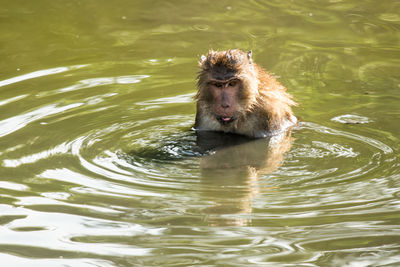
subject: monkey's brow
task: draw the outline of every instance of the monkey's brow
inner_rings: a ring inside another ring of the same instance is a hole
[[[239,80],[238,78],[234,77],[227,80],[224,80],[210,79],[209,82],[222,83],[227,83],[231,81],[234,81]]]

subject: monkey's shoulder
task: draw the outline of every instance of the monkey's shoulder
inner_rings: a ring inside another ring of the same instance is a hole
[[[236,133],[258,138],[270,137],[281,133],[285,131],[297,123],[296,117],[292,115],[279,121],[271,121],[269,117],[264,114],[254,114],[254,113],[249,116],[247,116],[245,120],[241,122],[239,122],[236,129]]]
[[[268,126],[263,126],[265,127],[259,129],[255,129],[253,133],[253,136],[257,138],[261,138],[275,136],[281,134],[296,125],[298,121],[296,117],[292,114],[289,115],[289,116],[283,119],[278,123],[272,123],[270,122],[266,124]]]

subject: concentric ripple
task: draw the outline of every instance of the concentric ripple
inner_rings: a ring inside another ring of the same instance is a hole
[[[172,262],[189,265],[208,261],[210,253],[225,255],[214,263],[241,262],[265,265],[274,262],[327,260],[330,256],[319,251],[320,246],[350,254],[348,243],[362,235],[379,245],[382,240],[365,234],[371,230],[391,240],[396,235],[392,229],[367,216],[383,213],[390,217],[398,205],[398,194],[388,201],[391,189],[386,183],[395,176],[395,153],[390,146],[379,140],[359,134],[356,127],[363,127],[373,121],[366,117],[344,115],[333,118],[334,127],[329,127],[305,121],[288,133],[269,139],[250,140],[246,138],[216,133],[196,134],[191,128],[194,117],[192,83],[188,83],[188,89],[157,97],[147,90],[151,86],[155,92],[169,85],[162,79],[152,79],[151,71],[113,77],[100,75],[102,70],[109,72],[110,64],[104,64],[94,76],[90,65],[56,68],[23,75],[1,81],[0,86],[21,88],[18,94],[2,100],[0,106],[9,115],[0,119],[1,163],[3,180],[0,184],[2,203],[2,225],[0,246],[5,260],[23,265],[28,257],[36,257],[37,263],[45,266],[68,264],[74,265],[77,257],[81,260],[80,266],[113,266],[161,262],[158,258],[162,253]],[[44,88],[32,95],[30,86],[41,87],[43,77],[58,87]],[[53,255],[62,255],[66,260],[55,259]],[[394,261],[392,252],[388,251],[387,256]],[[363,248],[367,254],[373,249]]]
[[[393,151],[389,146],[377,140],[349,132],[337,130],[312,123],[301,123],[299,132],[296,135],[295,147],[288,153],[287,160],[287,164],[280,170],[279,175],[290,176],[289,184],[303,187],[324,185],[326,183],[332,183],[334,184],[346,181],[350,181],[367,176],[378,168],[385,168],[381,163],[389,162]],[[297,162],[308,162],[308,165],[298,165]]]
[[[399,1],[278,1],[185,1],[3,1],[0,11],[0,265],[16,267],[34,266],[111,267],[154,266],[236,266],[335,267],[400,266],[400,118]],[[235,48],[253,50],[255,61],[276,75],[300,105],[293,110],[302,123],[282,135],[256,140],[219,133],[198,133],[192,130],[196,107],[194,101],[198,59],[209,49],[221,50]]]

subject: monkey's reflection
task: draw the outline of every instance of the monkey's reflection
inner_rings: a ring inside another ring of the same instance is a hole
[[[197,135],[197,145],[202,152],[211,151],[209,155],[202,157],[200,164],[202,177],[203,193],[207,198],[214,201],[213,206],[205,209],[206,219],[210,225],[247,225],[251,222],[248,218],[252,211],[252,202],[255,196],[259,193],[260,187],[257,179],[261,176],[276,171],[283,161],[285,152],[289,151],[292,140],[290,130],[278,136],[254,140],[242,136],[226,134],[218,132],[210,132],[200,131],[196,133]],[[274,189],[270,187],[269,190]]]

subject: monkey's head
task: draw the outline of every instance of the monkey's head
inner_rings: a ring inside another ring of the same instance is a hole
[[[199,63],[201,69],[198,78],[198,91],[196,97],[198,104],[202,109],[210,114],[223,125],[229,125],[243,115],[245,111],[249,109],[255,102],[258,95],[258,84],[257,73],[251,57],[251,51],[245,52],[236,50],[218,51],[210,51],[206,56],[202,56]]]

